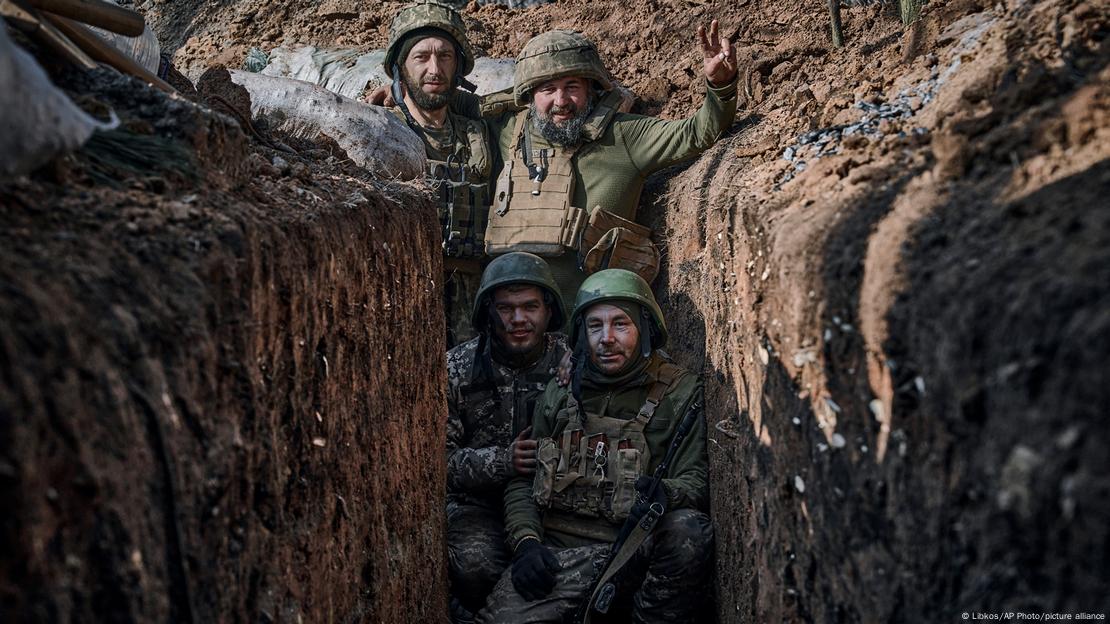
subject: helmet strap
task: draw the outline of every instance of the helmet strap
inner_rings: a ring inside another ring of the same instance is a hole
[[[400,68],[396,62],[392,65],[393,81],[391,87],[391,93],[396,104],[403,114],[408,125],[412,129],[423,139],[423,129],[415,120],[408,108],[405,102],[402,86],[402,76]]]
[[[642,357],[646,358],[650,357],[652,350],[654,322],[646,306],[639,305],[641,313],[640,336],[640,349]]]
[[[586,361],[588,357],[588,343],[584,324],[579,323],[575,330],[576,340],[571,359],[572,372],[571,381],[571,393],[579,406],[579,416],[582,416],[582,403],[581,388],[586,366]]]

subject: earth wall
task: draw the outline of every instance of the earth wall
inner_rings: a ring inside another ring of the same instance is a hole
[[[433,205],[416,187],[343,176],[353,168],[335,159],[290,163],[258,155],[232,120],[154,93],[131,111],[118,97],[134,88],[96,95],[114,104],[131,127],[142,125],[130,112],[155,110],[154,123],[185,125],[175,135],[213,169],[194,181],[156,171],[93,187],[81,181],[79,168],[95,160],[78,153],[79,166],[0,186],[0,497],[4,502],[0,541],[0,620],[7,622],[276,622],[437,621],[446,610],[443,490],[444,337],[432,320],[443,315],[436,279],[442,270]]]

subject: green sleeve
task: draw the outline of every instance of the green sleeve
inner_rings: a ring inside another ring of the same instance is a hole
[[[638,116],[621,116],[614,124],[633,164],[644,176],[677,162],[697,155],[710,147],[734,121],[737,104],[737,83],[735,79],[731,83],[722,87],[713,87],[707,83],[707,94],[700,109],[691,117],[681,120],[668,121],[652,117]]]
[[[512,478],[507,487],[505,494],[505,526],[509,544],[514,550],[521,540],[527,537],[542,539],[543,533],[541,512],[532,498],[533,488],[533,475]],[[559,387],[554,378],[548,385],[536,406],[532,426],[532,438],[537,440],[548,437],[552,434],[556,414],[565,390]]]
[[[683,417],[693,409],[698,412],[693,416],[696,420],[691,430],[680,446],[671,464],[667,477],[662,480],[668,497],[668,509],[690,508],[707,511],[709,494],[708,487],[708,464],[706,448],[706,429],[703,405],[703,390],[700,383],[683,408]]]

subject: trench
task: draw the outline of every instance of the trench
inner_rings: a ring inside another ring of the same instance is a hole
[[[674,63],[668,36],[717,10],[734,19],[751,68],[738,121],[704,156],[651,177],[639,211],[665,255],[655,288],[670,328],[669,354],[704,378],[716,555],[715,599],[700,620],[726,624],[774,622],[949,622],[966,613],[1110,612],[1110,526],[1106,358],[1110,353],[1110,222],[1101,202],[1110,190],[1106,19],[1085,2],[949,3],[929,15],[922,59],[900,66],[900,33],[881,3],[851,3],[844,13],[849,50],[828,51],[819,17],[781,13],[777,3],[694,3],[636,24],[623,5],[592,1],[514,12],[475,8],[482,45],[507,53],[527,30],[579,23],[635,82],[643,111],[681,117],[699,100],[689,66]],[[13,508],[0,525],[0,619],[7,621],[438,621],[446,603],[440,456],[427,441],[442,439],[442,337],[421,330],[442,312],[435,286],[439,260],[429,199],[413,188],[357,179],[322,188],[249,155],[244,136],[210,131],[229,120],[205,118],[180,124],[217,174],[194,187],[159,170],[165,182],[132,179],[128,190],[70,186],[62,170],[4,187],[0,258],[0,492]],[[196,62],[231,22],[237,52],[266,41],[278,23],[330,40],[357,29],[360,45],[381,45],[379,8],[353,12],[330,2],[324,20],[281,6],[222,5],[210,20],[197,2],[156,4],[175,48]],[[301,144],[301,171],[327,179],[343,167]]]

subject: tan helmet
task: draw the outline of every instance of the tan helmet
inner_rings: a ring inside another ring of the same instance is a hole
[[[390,38],[383,63],[384,70],[390,78],[394,78],[392,69],[395,64],[403,63],[403,59],[397,58],[408,34],[418,30],[433,29],[442,31],[453,39],[456,44],[461,57],[458,70],[458,76],[466,76],[474,67],[474,54],[467,38],[465,25],[461,16],[452,6],[437,0],[424,0],[399,11],[392,22],[390,30]]]
[[[531,99],[531,91],[539,85],[550,80],[570,76],[580,76],[595,81],[604,91],[612,88],[607,71],[593,43],[579,33],[567,30],[554,30],[536,36],[527,42],[518,56],[514,73],[514,95],[517,105],[526,106]]]

